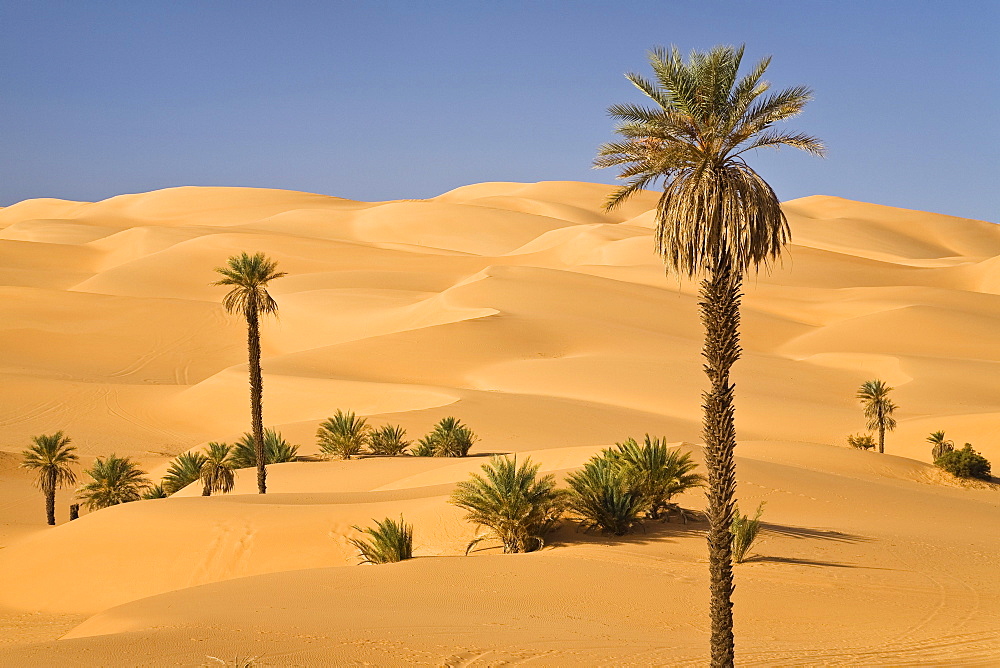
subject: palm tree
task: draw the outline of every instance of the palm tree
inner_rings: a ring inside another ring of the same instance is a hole
[[[202,496],[209,496],[213,493],[229,493],[234,488],[235,482],[234,468],[231,456],[232,447],[226,443],[210,442],[207,447],[205,455],[205,460],[200,470],[200,479],[203,485]]]
[[[642,446],[631,437],[608,452],[608,456],[622,467],[628,485],[642,494],[645,499],[647,507],[646,514],[651,519],[658,519],[660,511],[674,506],[671,502],[672,497],[691,488],[703,485],[704,477],[694,471],[698,466],[691,458],[690,453],[682,453],[679,448],[670,450],[659,438],[653,438],[646,434]]]
[[[569,474],[566,479],[569,486],[568,507],[576,515],[584,531],[595,530],[620,536],[633,532],[641,524],[640,517],[648,501],[641,491],[630,485],[622,466],[605,452],[591,458],[582,469]]]
[[[146,490],[142,495],[142,500],[150,500],[155,499],[166,498],[170,495],[163,489],[162,485],[157,484],[149,487]]]
[[[773,189],[744,161],[748,150],[789,146],[820,156],[825,152],[822,143],[812,136],[775,129],[774,124],[799,114],[812,96],[808,87],[800,86],[774,92],[762,78],[771,60],[764,57],[747,75],[739,77],[744,47],[718,46],[706,53],[693,52],[686,63],[677,49],[655,48],[648,57],[656,78],[653,82],[634,72],[625,76],[656,105],[619,104],[608,108],[622,140],[601,146],[595,167],[620,167],[625,183],[608,198],[607,209],[614,208],[647,187],[662,181],[663,191],[656,208],[655,244],[669,271],[692,278],[701,277],[700,306],[706,333],[703,351],[711,387],[704,395],[704,431],[708,477],[709,558],[711,579],[712,659],[713,666],[732,666],[734,658],[731,597],[733,589],[730,527],[735,503],[735,437],[733,391],[729,370],[740,356],[739,325],[742,277],[777,259],[789,238],[789,227]]]
[[[856,396],[862,403],[865,417],[868,419],[867,428],[878,431],[878,447],[880,453],[884,453],[885,432],[894,430],[897,424],[893,416],[897,407],[888,397],[893,388],[887,386],[883,381],[877,379],[868,381],[861,385]]]
[[[436,424],[434,428],[423,440],[432,447],[435,456],[466,457],[472,446],[478,439],[474,432],[455,417],[450,416],[442,419]]]
[[[251,427],[256,449],[258,492],[262,494],[266,493],[266,466],[264,452],[264,437],[262,399],[262,382],[259,320],[261,315],[276,314],[278,309],[277,303],[266,290],[269,282],[287,274],[276,270],[277,263],[261,253],[250,255],[244,252],[239,255],[230,257],[227,266],[215,269],[225,277],[212,285],[233,286],[223,299],[223,306],[230,313],[241,313],[246,320],[248,329],[249,370],[251,393]]]
[[[55,493],[58,488],[76,483],[76,475],[69,466],[78,462],[75,446],[70,445],[71,440],[60,431],[50,435],[44,435],[32,437],[33,444],[29,449],[22,452],[22,468],[37,471],[35,483],[42,491],[45,497],[47,523],[55,526]]]
[[[942,430],[931,433],[926,440],[932,444],[932,460],[935,461],[947,453],[955,450],[954,442],[945,438],[945,432]]]
[[[264,431],[263,439],[264,449],[264,463],[269,464],[291,462],[297,459],[298,446],[289,444],[279,432],[269,428]],[[256,445],[257,441],[251,433],[246,433],[234,444],[230,460],[232,468],[237,469],[258,467],[258,462]]]
[[[338,409],[335,415],[321,423],[316,434],[321,452],[327,457],[337,456],[346,460],[360,453],[369,442],[371,427],[367,423],[367,419],[358,417],[352,412],[345,413]]]
[[[205,455],[199,452],[183,452],[172,461],[162,482],[163,489],[169,495],[178,491],[199,480],[201,475],[201,470],[206,460]]]
[[[92,467],[84,472],[93,479],[79,488],[76,494],[90,510],[96,510],[123,503],[139,500],[143,496],[143,492],[152,487],[150,480],[146,477],[146,473],[127,457],[121,458],[112,453],[106,459],[96,458]]]

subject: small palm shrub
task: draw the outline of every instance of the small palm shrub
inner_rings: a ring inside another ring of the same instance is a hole
[[[647,500],[642,493],[630,486],[622,467],[605,453],[592,457],[581,470],[570,474],[566,478],[570,488],[568,507],[577,515],[584,530],[595,530],[620,536],[630,533],[641,524],[640,515],[647,506]]]
[[[436,456],[437,449],[434,441],[428,436],[420,438],[410,451],[410,455],[420,457],[431,457]]]
[[[354,525],[355,530],[367,535],[369,539],[357,538],[352,538],[348,540],[358,550],[363,563],[380,564],[397,562],[412,558],[413,530],[412,525],[407,525],[401,516],[398,522],[390,518],[386,518],[382,521],[376,521],[376,527],[363,528]]]
[[[352,412],[344,413],[338,409],[335,415],[321,423],[316,433],[320,449],[327,458],[337,456],[343,459],[349,459],[354,455],[360,454],[368,443],[371,429],[365,418],[359,418]]]
[[[682,453],[679,448],[670,451],[659,438],[652,438],[646,433],[642,446],[631,438],[604,452],[607,458],[621,467],[626,484],[644,497],[647,517],[657,520],[661,511],[672,506],[671,499],[674,495],[704,484],[704,476],[693,472],[698,467],[689,453]]]
[[[209,496],[213,493],[229,493],[234,488],[235,480],[234,467],[232,461],[232,447],[226,443],[210,442],[206,448],[205,459],[200,471],[200,479],[203,487],[202,496]]]
[[[737,507],[734,511],[730,529],[732,536],[732,558],[734,563],[742,563],[756,540],[760,530],[760,520],[763,510],[763,501],[758,507],[756,514],[753,518],[741,514]]]
[[[92,467],[84,472],[92,479],[77,490],[77,497],[81,499],[89,510],[96,510],[123,503],[139,500],[143,494],[151,485],[146,473],[127,457],[121,458],[112,453],[106,459],[96,458]]]
[[[962,449],[946,452],[934,462],[937,466],[958,477],[991,480],[991,466],[989,461],[973,449],[971,443],[966,443]]]
[[[942,430],[931,433],[926,440],[932,444],[932,461],[936,461],[946,453],[954,451],[955,447],[953,442],[945,438],[945,432]]]
[[[199,480],[201,475],[201,469],[206,460],[205,455],[199,452],[186,452],[181,454],[172,461],[161,485],[168,495],[176,492]]]
[[[281,435],[281,433],[271,429],[264,429],[264,448],[266,460],[265,464],[272,464],[296,461],[298,446],[289,444]],[[254,440],[252,433],[245,433],[242,438],[233,445],[231,457],[231,464],[233,469],[252,468],[257,466]]]
[[[551,475],[538,477],[539,465],[527,460],[518,465],[516,457],[493,457],[482,467],[483,475],[473,473],[470,480],[459,482],[451,497],[453,504],[467,511],[466,520],[486,528],[489,533],[469,543],[467,554],[476,543],[489,539],[499,540],[503,545],[504,553],[520,553],[540,549],[544,544],[544,537],[558,522],[565,506],[565,492],[557,489],[555,477]]]
[[[411,443],[405,439],[405,431],[401,426],[385,425],[372,431],[369,438],[369,449],[372,454],[377,455],[395,456],[405,454]]]
[[[474,432],[455,418],[449,416],[441,420],[425,438],[433,447],[435,456],[463,457],[467,455],[477,438]]]
[[[855,434],[847,437],[847,441],[849,446],[856,449],[869,450],[876,448],[876,443],[872,435],[868,434]]]
[[[160,484],[156,484],[149,487],[142,495],[142,500],[147,500],[163,498],[167,498],[169,495]]]

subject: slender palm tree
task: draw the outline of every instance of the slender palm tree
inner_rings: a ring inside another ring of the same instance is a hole
[[[177,492],[200,479],[202,467],[206,460],[205,455],[199,452],[183,452],[172,461],[162,482],[163,489],[169,495]]]
[[[255,441],[258,488],[260,494],[266,493],[266,462],[264,450],[264,430],[263,426],[261,354],[259,321],[261,315],[276,314],[279,306],[266,290],[269,282],[287,274],[276,270],[277,263],[261,253],[250,255],[244,252],[228,259],[227,266],[215,269],[224,277],[212,285],[233,286],[223,299],[223,306],[228,312],[242,314],[247,322],[248,332],[249,371],[251,395],[251,432]]]
[[[203,485],[202,496],[209,496],[213,493],[229,493],[233,489],[235,484],[234,465],[231,457],[232,447],[226,443],[210,442],[207,447],[205,455],[205,460],[200,470],[200,479]]]
[[[45,497],[47,523],[55,526],[55,495],[57,488],[76,483],[76,476],[70,466],[78,462],[75,446],[70,445],[71,440],[60,431],[50,435],[44,435],[32,437],[33,444],[29,449],[22,452],[22,467],[36,472],[35,484],[41,489]]]
[[[954,442],[945,438],[945,432],[942,430],[930,433],[926,440],[932,444],[932,460],[935,461],[947,453],[955,450]]]
[[[778,259],[790,236],[789,227],[773,189],[744,161],[748,152],[758,148],[792,147],[820,156],[825,152],[822,143],[812,136],[773,128],[775,123],[798,115],[813,95],[807,87],[799,86],[773,92],[763,76],[771,60],[766,57],[740,78],[744,47],[718,46],[707,52],[693,52],[686,62],[677,49],[656,48],[648,54],[655,80],[633,73],[625,75],[654,105],[619,104],[608,108],[621,140],[601,146],[594,167],[619,167],[624,184],[610,196],[605,206],[612,209],[647,187],[663,182],[663,191],[656,208],[655,246],[669,271],[700,280],[701,317],[706,330],[703,352],[711,388],[703,394],[704,424],[708,478],[709,556],[711,580],[712,666],[733,665],[731,524],[735,499],[735,439],[733,391],[729,370],[740,356],[739,324],[742,277]]]
[[[84,472],[91,477],[91,481],[78,488],[77,495],[90,510],[97,510],[122,503],[135,501],[143,498],[143,493],[153,487],[145,472],[127,457],[122,458],[112,454],[105,459],[97,458],[91,468]]]
[[[889,393],[894,390],[879,379],[867,381],[861,385],[856,396],[862,402],[865,417],[868,419],[867,428],[878,432],[878,448],[880,453],[884,453],[885,432],[894,430],[897,424],[893,416],[897,407],[889,398]]]

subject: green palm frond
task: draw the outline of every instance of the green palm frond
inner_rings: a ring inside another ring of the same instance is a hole
[[[807,87],[798,86],[771,93],[767,82],[762,79],[771,59],[762,59],[745,77],[739,78],[744,48],[721,46],[704,53],[694,52],[685,60],[677,48],[656,48],[648,54],[655,81],[630,72],[625,76],[656,105],[650,108],[634,104],[617,104],[609,108],[610,115],[622,122],[615,131],[628,140],[603,144],[593,165],[598,168],[617,167],[623,183],[604,204],[610,210],[644,189],[662,181],[665,193],[657,205],[657,249],[671,271],[693,277],[710,269],[724,255],[739,274],[765,266],[777,258],[789,237],[788,225],[774,191],[740,157],[749,150],[787,146],[821,156],[825,152],[821,141],[807,134],[769,130],[772,124],[798,115],[813,95]]]
[[[202,467],[206,460],[205,455],[199,452],[186,452],[181,454],[172,461],[162,483],[163,488],[169,495],[177,492],[200,479]]]
[[[295,461],[297,457],[298,446],[289,444],[280,433],[272,429],[264,429],[264,439],[265,465]],[[252,433],[244,433],[240,440],[233,445],[230,457],[231,467],[236,469],[257,467],[255,444]]]
[[[75,446],[70,445],[71,439],[59,431],[53,434],[32,437],[33,444],[29,449],[22,452],[22,461],[19,467],[34,471],[36,475],[34,484],[45,493],[53,493],[59,488],[77,483],[77,478],[71,466],[79,462]]]
[[[84,472],[92,479],[77,490],[77,495],[90,510],[96,510],[123,503],[139,500],[147,489],[152,486],[144,471],[127,457],[121,458],[112,453],[105,459],[98,457],[91,468]]]
[[[621,467],[627,486],[643,496],[647,515],[653,519],[657,519],[661,511],[670,507],[672,497],[689,489],[704,485],[704,476],[694,472],[697,466],[689,453],[683,453],[678,449],[668,449],[660,438],[653,438],[647,433],[641,445],[631,438],[622,443],[616,444],[616,448],[605,451],[605,456]]]
[[[231,457],[233,448],[226,443],[210,442],[207,446],[205,454],[205,460],[201,467],[200,480],[203,486],[203,495],[207,496],[216,493],[229,493],[234,488],[235,482],[234,465]]]
[[[470,480],[459,482],[451,497],[453,504],[467,511],[466,520],[485,528],[489,533],[473,541],[468,548],[485,539],[494,539],[502,542],[505,554],[539,550],[544,544],[544,537],[558,522],[565,506],[565,493],[557,489],[554,475],[538,476],[539,465],[527,459],[519,465],[516,457],[493,457],[482,468],[482,474],[473,474]]]
[[[432,448],[435,456],[462,457],[467,456],[472,446],[478,439],[474,432],[456,418],[449,416],[440,420],[431,432],[418,442],[418,448],[422,448],[425,444]]]
[[[348,459],[362,452],[369,442],[371,428],[367,423],[367,419],[358,417],[352,412],[344,412],[338,409],[335,415],[322,422],[317,430],[316,434],[321,452],[328,458],[336,456],[344,459]]]
[[[232,286],[232,290],[223,298],[223,306],[231,313],[246,314],[252,312],[260,314],[269,314],[276,313],[278,309],[277,304],[267,291],[267,286],[270,281],[283,277],[287,273],[277,271],[277,263],[260,252],[253,255],[244,252],[239,255],[230,257],[226,266],[215,268],[224,277],[212,284],[220,286]]]
[[[578,517],[583,530],[595,530],[620,536],[631,532],[641,524],[640,515],[646,506],[646,499],[641,492],[631,487],[621,466],[603,453],[590,459],[582,469],[566,476],[570,491],[568,507]]]
[[[405,439],[406,431],[401,426],[388,424],[371,431],[369,441],[369,448],[372,454],[378,455],[393,456],[401,455],[405,454],[411,443]]]
[[[162,485],[157,484],[151,486],[144,492],[142,494],[141,498],[144,500],[150,500],[155,499],[166,498],[170,495],[163,489]]]
[[[894,389],[877,379],[864,382],[858,391],[857,398],[862,402],[865,417],[868,418],[868,429],[892,431],[898,424],[892,415],[898,407],[889,399],[889,393]]]
[[[742,515],[738,508],[734,509],[733,517],[730,529],[732,537],[732,557],[734,563],[743,563],[748,553],[758,537],[761,526],[760,518],[763,512],[764,502],[761,501],[753,518],[748,515]]]
[[[376,521],[376,526],[364,528],[353,526],[355,530],[367,535],[369,539],[359,538],[349,538],[349,542],[357,549],[362,560],[361,563],[378,564],[393,563],[412,558],[413,542],[413,526],[405,523],[401,515],[398,522],[389,517],[381,521]]]

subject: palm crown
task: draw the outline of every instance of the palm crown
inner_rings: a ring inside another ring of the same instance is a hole
[[[763,58],[745,77],[737,78],[745,47],[718,46],[705,53],[693,52],[686,63],[677,49],[655,48],[648,56],[656,78],[653,82],[634,72],[625,76],[657,106],[653,108],[632,104],[611,105],[608,113],[619,122],[615,130],[624,139],[601,146],[594,167],[621,167],[619,178],[626,182],[607,199],[609,210],[661,179],[665,188],[657,207],[656,248],[670,270],[692,277],[712,268],[722,253],[735,271],[741,274],[777,257],[789,237],[788,224],[772,189],[740,156],[754,149],[788,146],[823,156],[823,143],[809,135],[772,129],[773,124],[799,114],[812,96],[809,88],[800,85],[773,93],[763,77],[771,58]]]
[[[215,268],[224,277],[213,284],[234,287],[223,299],[223,307],[231,313],[256,313],[269,314],[276,313],[278,309],[277,304],[266,290],[269,281],[285,276],[285,272],[276,271],[277,263],[259,252],[253,255],[244,252],[237,256],[229,257],[226,266]]]
[[[76,476],[69,466],[78,462],[78,457],[75,453],[76,448],[70,445],[71,440],[60,431],[50,435],[44,435],[32,437],[33,445],[22,453],[23,459],[20,467],[37,471],[36,485],[45,493],[54,492],[57,488],[76,483]]]
[[[122,458],[112,454],[105,459],[96,458],[92,468],[85,472],[93,479],[79,488],[77,494],[89,509],[96,510],[123,503],[140,500],[142,493],[152,486],[146,473],[127,457]]]
[[[888,386],[882,380],[870,380],[862,384],[857,393],[857,398],[863,402],[865,417],[869,420],[868,429],[880,429],[893,430],[896,426],[896,420],[891,416],[897,407],[888,397],[893,388]]]

